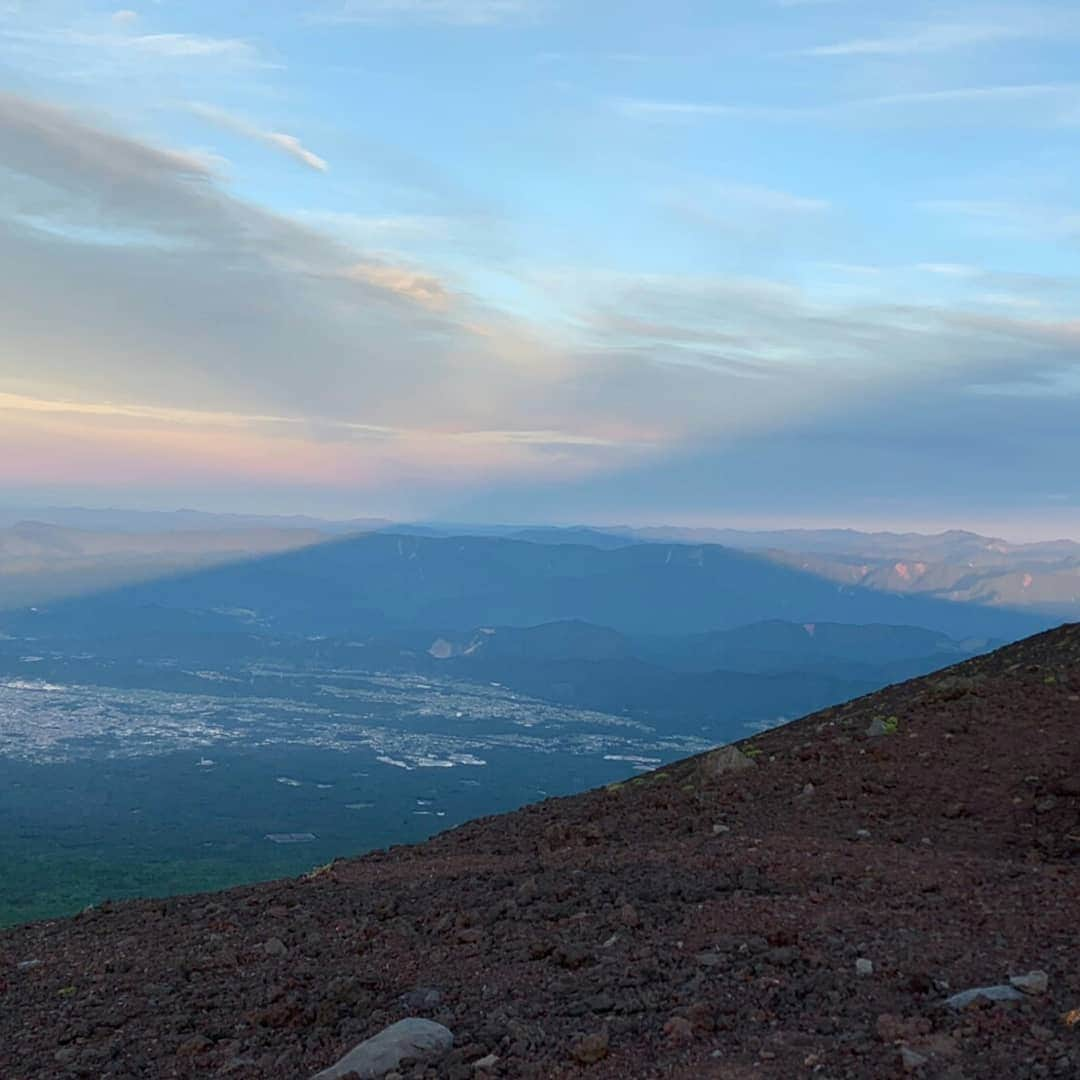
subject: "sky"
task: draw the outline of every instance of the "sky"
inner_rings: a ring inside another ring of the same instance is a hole
[[[1018,4],[804,0],[130,0],[130,7],[84,0],[0,0],[0,502],[472,520],[982,528],[1015,537],[1080,534],[1080,9],[1070,0]]]

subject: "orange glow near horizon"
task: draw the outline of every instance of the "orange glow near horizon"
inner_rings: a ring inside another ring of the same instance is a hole
[[[305,485],[377,492],[410,481],[457,488],[519,477],[539,480],[586,475],[621,461],[635,449],[597,437],[553,432],[477,432],[398,431],[337,423],[316,435],[303,422],[279,417],[250,417],[141,407],[59,402],[0,394],[0,483],[21,488],[53,484],[116,487],[150,484],[165,487],[193,483],[225,484],[248,483],[266,487]]]

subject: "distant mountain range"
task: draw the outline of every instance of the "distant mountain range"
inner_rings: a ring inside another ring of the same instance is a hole
[[[537,697],[659,721],[694,720],[731,733],[734,721],[767,723],[850,696],[857,696],[985,651],[998,643],[983,638],[960,641],[917,627],[873,625],[797,624],[772,620],[728,630],[696,635],[631,637],[600,626],[573,620],[530,627],[487,627],[461,634],[440,634],[430,641],[416,668],[478,681],[491,680]],[[400,666],[403,654],[379,657],[386,667]],[[413,634],[407,644],[416,645],[420,635]]]
[[[547,543],[583,543],[604,548],[634,543],[718,544],[741,550],[758,552],[778,563],[805,570],[837,583],[901,594],[920,594],[950,601],[1041,610],[1065,618],[1080,615],[1080,543],[1068,540],[1018,544],[957,529],[934,535],[846,530],[747,531],[723,529],[647,528],[604,531],[574,527],[566,530],[532,529],[515,533],[518,538]]]
[[[766,552],[746,552],[716,545],[661,543],[597,546],[478,536],[434,537],[377,532],[334,539],[307,529],[114,534],[25,523],[0,533],[9,603],[0,616],[0,654],[15,658],[28,652],[113,659],[139,686],[146,679],[137,666],[153,661],[198,670],[219,661],[444,676],[480,683],[493,682],[548,701],[642,718],[666,727],[690,722],[719,737],[733,737],[744,723],[768,723],[934,669],[1048,625],[1048,618],[1019,611],[876,590],[856,583],[837,583]],[[31,605],[11,602],[12,589],[69,583],[82,575],[83,596],[40,597]],[[139,576],[109,588],[111,572]],[[74,668],[59,677],[81,678]]]
[[[0,608],[43,602],[67,595],[90,592],[186,570],[263,556],[380,532],[398,537],[448,541],[458,536],[487,541],[516,541],[549,549],[587,548],[607,553],[650,546],[665,552],[679,550],[753,552],[759,568],[763,561],[843,587],[940,601],[1039,612],[1050,620],[1080,617],[1080,544],[1070,540],[1021,544],[958,530],[932,535],[841,530],[752,531],[670,527],[556,528],[427,523],[398,526],[379,518],[329,521],[304,516],[266,517],[181,511],[165,513],[62,509],[39,511],[41,520],[14,520],[14,511],[0,511]],[[788,617],[789,612],[766,605],[748,614],[753,618]],[[532,622],[580,615],[581,612],[549,609]],[[892,612],[888,621],[922,622],[908,613]],[[845,611],[825,617],[847,620]]]
[[[711,545],[644,544],[608,549],[577,545],[547,545],[490,537],[435,538],[375,533],[334,540],[132,584],[56,609],[53,617],[67,617],[96,608],[99,620],[123,622],[146,611],[199,613],[246,611],[266,629],[288,634],[363,634],[385,629],[428,628],[459,631],[481,626],[529,626],[575,619],[636,636],[701,634],[774,618],[800,624],[828,622],[919,626],[957,638],[1013,638],[1049,625],[1050,618],[924,596],[883,592],[855,583],[837,582],[770,556]]]

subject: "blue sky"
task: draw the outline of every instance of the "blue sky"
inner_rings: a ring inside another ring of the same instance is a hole
[[[667,3],[540,0],[337,0],[104,4],[64,0],[0,1],[0,456],[0,499],[445,517],[988,527],[1014,535],[1080,534],[1080,273],[1080,66],[1080,10],[1068,2],[1009,5],[787,0]]]

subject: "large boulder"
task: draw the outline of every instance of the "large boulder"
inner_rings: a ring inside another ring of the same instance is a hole
[[[452,1048],[454,1039],[452,1032],[443,1025],[422,1018],[410,1018],[398,1022],[358,1045],[331,1067],[317,1074],[312,1080],[336,1080],[340,1078],[358,1076],[364,1080],[379,1078],[394,1070],[406,1058],[428,1061],[438,1060]]]
[[[741,751],[737,746],[729,745],[712,752],[705,756],[701,764],[701,768],[704,775],[707,779],[717,778],[726,774],[745,770],[754,767],[755,763],[753,758]]]

